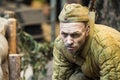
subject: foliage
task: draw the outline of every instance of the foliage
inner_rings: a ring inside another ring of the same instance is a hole
[[[34,73],[33,78],[33,80],[38,80],[37,78],[39,77],[40,73],[43,75],[47,74],[46,73],[46,71],[45,66],[49,59],[50,60],[52,57],[52,47],[53,47],[52,43],[46,43],[48,42],[43,43],[39,43],[34,40],[31,35],[27,34],[26,32],[20,31],[18,35],[19,37],[19,45],[18,43],[19,47],[19,52],[22,53],[23,53],[21,68],[22,70],[26,70],[29,64],[33,67],[33,75]]]

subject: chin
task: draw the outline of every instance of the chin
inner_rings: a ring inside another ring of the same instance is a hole
[[[67,51],[72,54],[76,53],[76,51],[70,50]]]

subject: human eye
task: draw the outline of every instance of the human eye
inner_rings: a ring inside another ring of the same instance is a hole
[[[68,36],[68,34],[63,32],[61,34],[64,38]]]
[[[70,35],[72,36],[70,37],[76,38],[80,37],[81,34],[75,33]]]

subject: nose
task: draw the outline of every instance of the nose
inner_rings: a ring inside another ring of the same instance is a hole
[[[73,43],[73,38],[72,40],[71,36],[68,36],[66,40],[66,42],[67,44],[72,45]]]

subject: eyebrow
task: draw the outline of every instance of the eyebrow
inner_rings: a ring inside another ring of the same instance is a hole
[[[70,35],[73,34],[82,34],[78,31],[71,33],[70,34]],[[61,34],[68,34],[70,33],[67,33],[62,31]]]
[[[81,34],[81,32],[77,31],[72,33],[73,34],[77,34],[75,33],[79,34],[77,33]]]
[[[69,34],[67,33],[62,31],[61,34]]]

